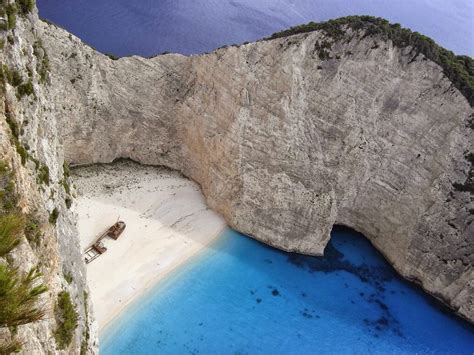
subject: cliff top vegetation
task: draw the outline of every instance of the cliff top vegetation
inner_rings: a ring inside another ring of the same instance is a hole
[[[365,37],[370,36],[374,36],[384,40],[391,40],[394,46],[401,48],[411,46],[416,53],[415,58],[418,54],[422,54],[427,58],[436,63],[442,67],[445,75],[450,79],[453,84],[466,98],[472,107],[474,106],[474,61],[471,57],[464,55],[455,55],[453,52],[443,48],[437,44],[430,38],[421,34],[402,27],[398,24],[392,24],[388,21],[382,18],[367,16],[348,16],[319,23],[311,22],[307,24],[297,26],[272,34],[267,40],[286,37],[292,35],[317,31],[323,31],[327,36],[337,40],[341,40],[347,37],[347,29],[351,29],[355,31],[365,31]]]

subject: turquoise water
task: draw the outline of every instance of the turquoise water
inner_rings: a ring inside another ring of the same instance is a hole
[[[145,297],[135,303],[101,338],[101,353],[108,354],[324,354],[394,354],[407,353],[430,354],[474,354],[474,332],[471,326],[438,308],[431,298],[399,278],[392,269],[362,236],[354,232],[336,231],[324,258],[304,257],[275,250],[229,230],[210,250],[203,253],[157,286]],[[189,54],[206,52],[222,45],[258,39],[292,25],[354,14],[381,16],[432,37],[442,45],[460,54],[474,54],[473,0],[160,0],[37,0],[40,15],[61,25],[99,50],[119,55],[137,54],[145,56],[167,51]]]
[[[127,313],[105,331],[101,344],[101,353],[106,354],[350,354],[472,354],[474,350],[474,331],[471,326],[439,308],[431,298],[398,277],[393,270],[363,236],[351,231],[339,230],[334,232],[324,258],[310,257],[286,253],[268,247],[232,231],[226,232],[218,242],[156,287],[147,295],[130,307]]]

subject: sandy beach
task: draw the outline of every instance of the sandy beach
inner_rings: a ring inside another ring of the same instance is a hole
[[[225,227],[225,223],[222,218],[207,207],[203,196],[197,184],[187,179],[178,173],[164,168],[143,166],[130,162],[120,162],[109,165],[100,165],[77,168],[73,170],[73,176],[78,195],[77,202],[73,207],[78,216],[78,225],[82,250],[90,245],[100,233],[104,231],[119,219],[125,222],[127,226],[124,232],[117,241],[107,238],[103,241],[108,251],[87,265],[88,280],[93,304],[100,331],[132,301],[174,269],[184,263],[218,237]]]

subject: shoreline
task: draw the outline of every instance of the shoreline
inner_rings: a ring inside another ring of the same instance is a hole
[[[149,292],[150,292],[162,282],[173,276],[172,274],[191,262],[202,253],[208,250],[211,245],[219,241],[220,237],[225,233],[227,227],[225,226],[209,240],[207,244],[203,245],[190,251],[177,260],[159,275],[155,278],[151,280],[140,289],[136,295],[125,303],[118,309],[114,310],[114,313],[109,316],[99,328],[99,337],[105,337],[114,325],[113,321],[117,320],[125,313],[127,309],[132,307],[137,302],[147,297]]]
[[[100,336],[128,306],[140,298],[148,291],[216,241],[227,227],[222,217],[208,208],[199,186],[194,182],[187,179],[177,172],[161,167],[142,166],[132,162],[125,161],[111,164],[82,167],[73,169],[73,180],[77,187],[78,197],[73,209],[78,216],[78,229],[82,251],[94,241],[97,236],[120,219],[126,223],[126,228],[117,240],[106,238],[102,240],[107,251],[87,265],[87,276],[92,304],[97,321]]]
[[[207,255],[213,251],[213,246],[224,241],[227,233],[231,230],[226,225],[219,234],[206,245],[185,258],[182,263],[177,264],[161,277],[151,282],[136,298],[132,300],[101,329],[99,334],[100,340],[100,347],[107,346],[110,339],[117,336],[117,332],[121,331],[123,326],[129,321],[133,319],[143,308],[147,308],[150,302],[154,300],[160,290],[166,291],[176,279],[178,279],[188,272],[196,263],[200,263]]]

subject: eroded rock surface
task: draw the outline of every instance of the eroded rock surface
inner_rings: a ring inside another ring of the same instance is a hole
[[[76,225],[76,216],[70,208],[73,201],[74,192],[64,160],[64,155],[58,132],[59,124],[56,120],[55,103],[51,99],[57,90],[49,84],[51,71],[47,70],[43,78],[40,72],[47,64],[47,55],[41,43],[41,32],[37,31],[39,21],[35,10],[24,16],[17,15],[15,28],[7,31],[0,30],[0,38],[3,48],[0,52],[0,61],[2,76],[0,82],[0,165],[11,173],[12,190],[17,200],[14,204],[25,220],[25,230],[19,232],[21,243],[4,257],[0,257],[0,263],[18,270],[21,276],[36,268],[42,274],[34,286],[43,285],[48,288],[34,305],[45,313],[41,320],[8,328],[3,325],[0,329],[0,347],[13,340],[21,344],[21,354],[96,354],[98,349],[97,333],[86,278],[86,270],[79,244]],[[56,339],[64,324],[58,305],[60,292],[67,292],[77,318],[71,330],[71,340],[61,347]],[[22,84],[14,83],[5,78],[7,72],[14,73],[22,80]],[[30,83],[32,93],[20,94],[20,88],[26,88]],[[4,180],[0,185],[0,198],[5,200]],[[2,322],[7,312],[2,312]],[[0,179],[5,180],[3,170]]]
[[[467,127],[472,110],[468,102],[444,75],[438,65],[413,52],[359,33],[349,33],[351,40],[332,43],[330,59],[320,60],[316,44],[327,39],[323,33],[316,32],[222,49],[210,54],[197,56],[165,55],[149,59],[130,57],[114,61],[83,45],[64,31],[43,24],[44,39],[52,59],[52,85],[57,88],[55,115],[60,123],[66,158],[74,164],[109,162],[122,156],[147,164],[164,165],[178,170],[200,183],[210,206],[223,215],[231,227],[278,248],[321,256],[334,224],[342,224],[363,232],[403,276],[420,283],[429,292],[444,300],[470,320],[474,320],[473,289],[473,202],[470,193],[456,190],[452,184],[465,182],[470,166],[464,155],[473,149],[472,130]]]
[[[408,48],[400,49],[385,41],[350,30],[343,40],[331,42],[329,56],[322,59],[318,49],[320,42],[329,40],[323,32],[315,32],[221,49],[209,54],[189,57],[170,54],[152,58],[130,57],[114,61],[90,48],[62,29],[40,22],[34,13],[29,19],[31,27],[25,29],[41,39],[49,60],[50,69],[46,84],[34,83],[39,101],[24,113],[37,129],[26,133],[25,140],[38,149],[45,162],[53,167],[52,176],[59,176],[62,156],[73,165],[109,162],[117,158],[130,158],[144,164],[163,165],[180,171],[200,184],[210,207],[222,214],[232,228],[278,248],[307,254],[322,255],[334,224],[343,224],[362,232],[386,257],[403,276],[421,284],[424,289],[442,300],[470,321],[474,322],[474,253],[473,194],[454,187],[467,181],[471,167],[466,155],[474,151],[471,124],[473,110],[466,99],[445,76],[439,66]],[[32,53],[32,41],[19,33],[18,42]],[[46,141],[57,138],[60,142],[50,150]],[[18,115],[28,103],[23,100],[18,107]],[[46,127],[36,122],[49,121]]]

